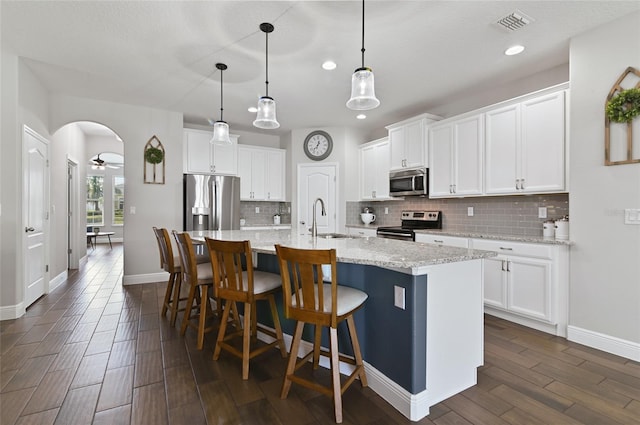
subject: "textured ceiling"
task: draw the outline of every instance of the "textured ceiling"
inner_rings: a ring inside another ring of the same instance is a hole
[[[250,125],[256,116],[247,111],[265,91],[265,37],[258,27],[261,22],[272,22],[276,29],[269,37],[269,94],[276,100],[281,127],[276,134],[303,127],[338,126],[360,127],[369,131],[422,112],[443,113],[442,105],[472,93],[513,81],[568,63],[570,37],[640,9],[640,1],[541,1],[523,2],[501,1],[370,1],[366,3],[365,65],[374,70],[380,107],[367,113],[367,120],[355,120],[356,113],[344,107],[349,96],[351,72],[360,65],[361,2],[357,1],[262,1],[258,2],[230,1],[163,2],[131,1],[98,2],[88,1],[1,1],[2,38],[52,92],[179,111],[184,113],[185,122],[200,124],[220,117],[220,84],[215,62],[225,62],[229,68],[224,74],[224,117],[233,130],[258,131]],[[534,18],[534,23],[510,33],[494,23],[517,9]],[[526,45],[525,53],[512,57],[502,55],[506,47],[517,43]],[[320,64],[328,58],[339,64],[335,71],[324,71]]]

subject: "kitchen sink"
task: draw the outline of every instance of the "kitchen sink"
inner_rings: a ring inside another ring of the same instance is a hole
[[[330,239],[351,239],[356,238],[352,235],[337,233],[320,233],[316,236],[319,238]]]

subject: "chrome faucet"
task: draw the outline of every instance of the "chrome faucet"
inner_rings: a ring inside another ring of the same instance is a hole
[[[313,238],[317,238],[317,229],[316,214],[316,210],[317,202],[319,201],[321,205],[321,212],[322,216],[326,216],[325,204],[321,198],[318,198],[314,201],[313,206],[313,211],[312,222],[311,233]]]

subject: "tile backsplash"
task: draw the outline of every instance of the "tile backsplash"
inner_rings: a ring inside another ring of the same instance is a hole
[[[291,202],[276,202],[254,201],[240,201],[240,217],[246,220],[245,226],[255,226],[273,224],[273,217],[276,213],[281,215],[281,224],[291,224]],[[255,212],[257,207],[260,212]]]
[[[527,195],[492,197],[441,199],[414,198],[408,197],[403,200],[399,200],[371,202],[347,202],[346,225],[361,225],[360,214],[364,207],[372,207],[377,218],[372,226],[392,226],[400,224],[401,210],[438,210],[443,212],[443,230],[454,232],[460,232],[531,236],[542,236],[542,223],[548,219],[556,219],[569,214],[569,203],[568,194],[552,194],[548,195]],[[538,218],[539,207],[547,207],[547,219]],[[468,207],[473,207],[473,216],[468,216]],[[385,215],[385,208],[389,210]]]

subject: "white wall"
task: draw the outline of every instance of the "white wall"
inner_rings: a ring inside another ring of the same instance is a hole
[[[275,148],[281,148],[280,143],[280,137],[273,134],[267,134],[256,132],[251,132],[230,128],[230,133],[238,136],[238,144]],[[209,131],[212,131],[212,127],[185,123],[184,127],[194,129]]]
[[[629,65],[640,70],[640,13],[636,13],[584,34],[571,41],[571,78],[570,173],[571,181],[570,204],[571,208],[570,235],[575,244],[571,251],[570,320],[570,337],[607,350],[607,340],[617,338],[632,351],[635,343],[636,360],[640,360],[640,226],[625,225],[623,210],[627,208],[640,208],[640,164],[604,166],[604,105],[608,94],[614,83]],[[634,144],[640,144],[640,134],[634,134]]]

